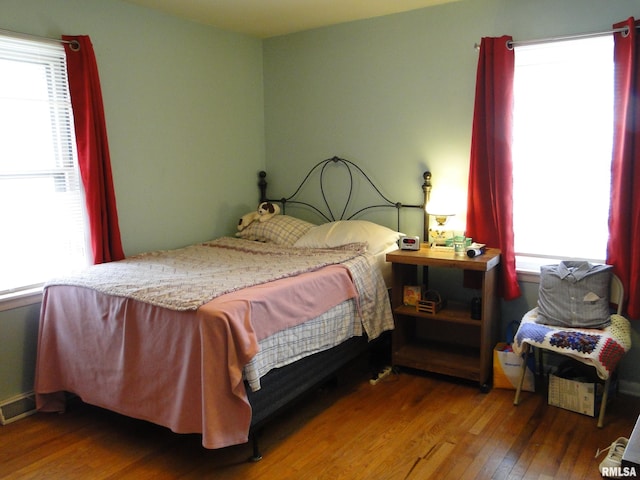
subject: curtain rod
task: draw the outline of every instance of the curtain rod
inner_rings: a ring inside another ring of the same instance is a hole
[[[71,45],[73,50],[79,50],[80,46],[79,42],[75,40],[67,41],[69,40],[58,39],[30,34],[18,32],[2,29],[0,29],[0,34],[16,38],[27,40],[34,40],[45,41],[50,43],[63,44],[67,44]]]
[[[628,26],[603,31],[587,33],[565,35],[532,40],[516,41],[507,41],[507,48],[512,49],[518,46],[536,45],[537,44],[548,43],[578,39],[598,37],[620,32],[623,32],[623,36],[628,35]],[[480,47],[480,43],[475,43],[474,47],[477,51]],[[635,27],[640,29],[640,26]]]

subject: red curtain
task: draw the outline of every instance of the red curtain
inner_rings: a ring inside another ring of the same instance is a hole
[[[640,318],[640,153],[640,41],[636,28],[640,23],[631,17],[625,21],[615,24],[613,28],[628,27],[628,32],[614,34],[615,89],[614,112],[614,135],[609,223],[609,237],[607,249],[607,263],[613,265],[614,271],[622,280],[628,302],[626,312],[630,318]]]
[[[74,116],[77,149],[80,172],[84,187],[94,264],[124,259],[124,254],[121,242],[112,176],[101,90],[96,60],[91,42],[88,36],[63,36],[63,40],[78,42],[65,45],[69,86]]]
[[[483,38],[480,48],[476,82],[476,93],[473,119],[466,227],[468,236],[490,247],[500,248],[502,252],[500,277],[499,282],[500,294],[507,301],[520,296],[520,289],[516,276],[513,225],[513,200],[512,155],[511,149],[512,137],[513,85],[514,73],[514,52],[512,48],[508,48],[507,43],[513,39],[509,35],[496,38]]]

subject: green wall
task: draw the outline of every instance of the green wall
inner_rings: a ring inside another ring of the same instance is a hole
[[[578,33],[608,30],[616,22],[632,16],[640,18],[640,3],[636,0],[617,0],[613,2],[598,0],[463,0],[444,5],[269,39],[264,42],[264,66],[266,157],[269,175],[275,188],[291,174],[297,178],[317,160],[339,155],[362,164],[393,200],[405,203],[420,202],[422,173],[427,168],[433,173],[433,188],[455,193],[463,202],[456,221],[464,220],[476,71],[478,55],[473,46],[483,37],[510,34],[518,41]],[[515,301],[502,303],[503,323],[518,319],[537,302],[537,283],[523,283],[523,296]],[[635,349],[624,359],[621,371],[623,387],[640,395],[640,349]],[[407,234],[420,234],[420,217],[414,224],[400,227]],[[634,341],[638,346],[640,322],[635,322]]]
[[[268,39],[264,43],[264,71],[266,146],[266,162],[274,181],[304,171],[315,161],[335,155],[343,156],[367,166],[369,172],[385,185],[390,196],[406,203],[420,200],[421,173],[427,166],[433,175],[434,194],[440,188],[462,199],[457,221],[464,219],[475,83],[478,53],[473,46],[483,37],[510,34],[516,39],[529,39],[610,29],[613,23],[633,15],[640,16],[640,4],[635,0],[604,2],[600,0],[463,0],[429,8]]]
[[[100,70],[123,241],[127,255],[156,248],[171,248],[231,232],[238,217],[256,207],[255,172],[268,166],[270,191],[284,195],[286,182],[299,178],[313,163],[336,154],[360,163],[392,199],[412,204],[421,202],[422,172],[427,168],[433,172],[434,187],[455,192],[465,198],[477,54],[473,45],[483,37],[510,34],[520,40],[608,29],[613,22],[640,14],[638,0],[465,0],[421,10],[340,25],[261,41],[178,19],[116,0],[0,0],[0,28],[56,37],[63,33],[91,35]],[[0,401],[32,388],[38,305],[0,312]],[[502,304],[503,322],[520,318],[536,302],[537,284],[525,283],[523,298]],[[632,351],[623,362],[621,376],[626,388],[640,394],[639,353]],[[402,227],[409,234],[420,233],[419,214]]]
[[[237,218],[254,208],[258,201],[257,172],[265,168],[262,74],[262,42],[257,39],[204,26],[116,0],[0,0],[0,28],[56,38],[63,34],[85,34],[91,36],[100,74],[123,245],[127,255],[149,250],[177,247],[227,234],[235,229]],[[0,401],[29,390],[32,386],[39,305],[0,312]]]

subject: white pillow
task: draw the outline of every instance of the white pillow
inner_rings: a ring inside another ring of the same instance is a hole
[[[312,227],[301,237],[294,243],[294,247],[326,248],[332,248],[352,243],[365,242],[368,244],[368,252],[375,255],[384,251],[395,244],[403,234],[372,222],[361,220],[341,220]]]

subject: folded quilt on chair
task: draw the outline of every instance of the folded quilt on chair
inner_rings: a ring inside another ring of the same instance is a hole
[[[577,328],[565,328],[536,323],[539,314],[538,306],[524,315],[513,342],[513,351],[519,355],[523,351],[525,344],[570,356],[581,362],[595,367],[600,378],[606,380],[615,369],[619,361],[631,347],[630,326],[629,321],[621,315],[613,314],[610,319],[610,323],[605,329]]]

